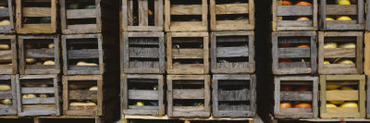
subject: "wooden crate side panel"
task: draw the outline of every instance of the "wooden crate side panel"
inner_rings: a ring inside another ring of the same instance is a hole
[[[0,108],[0,115],[16,115],[17,113],[17,107],[16,84],[16,76],[14,75],[1,75],[0,78],[0,80],[6,80],[10,82],[10,91],[3,91],[0,93],[0,97],[1,99],[5,99],[6,98],[11,100],[12,102],[12,104],[10,105],[2,105]]]
[[[9,44],[10,44],[9,48],[11,49],[7,50],[4,50],[0,52],[0,56],[3,56],[0,59],[3,60],[9,60],[11,61],[11,65],[5,65],[7,64],[0,65],[0,70],[1,68],[0,74],[8,74],[6,75],[12,74],[16,74],[18,71],[18,63],[17,56],[18,58],[17,52],[17,48],[16,50],[17,44],[17,39],[15,35],[0,35],[0,39],[3,40],[9,40]]]
[[[15,25],[14,21],[15,15],[14,10],[15,4],[14,6],[15,2],[12,0],[6,0],[6,3],[8,7],[7,7],[0,9],[0,16],[6,18],[7,18],[7,20],[11,23],[7,25],[1,25],[0,28],[0,32],[2,33],[11,34],[15,32]]]

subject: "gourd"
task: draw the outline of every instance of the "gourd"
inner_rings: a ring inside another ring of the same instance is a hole
[[[9,45],[5,44],[0,44],[0,50],[9,50],[10,49]]]
[[[1,26],[6,25],[10,25],[10,21],[8,20],[2,20],[0,23],[0,25],[3,25]]]
[[[98,91],[98,87],[96,86],[92,86],[94,87],[89,88],[89,91]]]
[[[94,63],[88,63],[81,61],[80,61],[75,65],[80,66],[98,66],[98,64]]]
[[[45,65],[55,65],[55,62],[50,60],[46,61],[42,64]]]
[[[21,97],[23,98],[36,98],[36,95],[34,94],[26,94]]]
[[[0,84],[0,91],[7,91],[11,90],[11,89],[10,85],[2,84]]]
[[[26,63],[35,63],[36,61],[36,59],[32,58],[26,58]]]
[[[11,105],[12,103],[13,102],[9,99],[6,99],[2,100],[2,103],[6,105]]]
[[[68,105],[73,106],[96,106],[96,104],[92,102],[86,102],[88,103],[82,102],[73,102]]]
[[[49,49],[53,49],[54,48],[54,44],[52,43],[51,42],[48,46]]]

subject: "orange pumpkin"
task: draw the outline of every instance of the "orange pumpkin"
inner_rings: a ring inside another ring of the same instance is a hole
[[[295,105],[294,108],[311,108],[311,104],[305,103],[302,103]]]
[[[281,63],[289,63],[293,61],[287,58],[280,58],[279,61]]]
[[[309,91],[309,88],[305,87],[302,87],[295,89],[295,91],[304,92],[305,91]]]
[[[309,45],[300,45],[298,46],[296,47],[298,48],[309,48]]]
[[[280,104],[280,108],[291,108],[292,106],[292,104],[288,102],[284,102]]]
[[[295,4],[296,5],[313,5],[309,2],[304,1],[300,1]]]
[[[307,17],[300,17],[295,20],[299,21],[309,21],[311,20]]]
[[[283,0],[282,3],[282,5],[292,5],[292,2],[288,0]]]
[[[282,86],[281,91],[292,91],[292,88],[289,86]]]

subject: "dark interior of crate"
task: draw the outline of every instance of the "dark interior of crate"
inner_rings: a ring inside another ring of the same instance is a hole
[[[98,103],[97,98],[98,100],[98,90],[96,90],[97,86],[97,81],[95,80],[75,80],[71,81],[72,80],[68,81],[68,94],[69,106],[69,110],[93,110],[97,108],[96,106]],[[90,105],[80,106],[82,105],[72,105],[73,103],[88,104]]]
[[[12,87],[11,82],[11,80],[0,80],[0,85],[2,86],[6,86],[10,88],[8,89],[4,89],[0,90],[0,110],[3,109],[11,109],[12,105],[14,104],[16,100],[13,99],[12,95],[12,91],[13,91],[11,87]]]
[[[95,0],[86,0],[82,1],[76,0],[65,0],[66,2],[66,13],[67,25],[71,25],[90,24],[96,24],[96,14],[95,15],[91,15],[88,13],[96,13],[96,8]]]
[[[128,99],[129,109],[139,109],[154,110],[158,110],[159,102],[160,97],[158,90],[158,80],[152,79],[128,79]]]
[[[243,123],[248,122],[250,121],[191,121],[191,123]]]
[[[50,1],[44,1],[26,0],[22,0],[22,7],[23,15],[22,22],[25,24],[50,24],[51,22],[51,14],[45,14],[50,12],[51,13],[51,0]],[[45,12],[45,13],[40,14],[38,15],[34,15],[36,14],[32,11],[36,11],[36,10]],[[29,14],[23,14],[27,12]],[[37,9],[35,10],[31,10],[33,9]],[[32,12],[34,13],[31,13]]]
[[[157,13],[155,13],[156,6],[155,5],[155,1],[157,0],[144,0],[139,2],[138,0],[128,0],[128,2],[131,3],[132,10],[128,9],[128,13],[133,16],[128,16],[128,25],[131,26],[144,26],[143,23],[147,23],[148,26],[155,26],[155,17]],[[138,13],[141,11],[146,11],[146,8],[148,12],[142,13]],[[147,14],[146,16],[140,14]],[[141,19],[141,17],[143,18],[145,19]],[[145,22],[140,22],[143,21]],[[129,5],[131,4],[127,4]],[[145,8],[144,6],[145,4]]]
[[[248,36],[219,36],[217,37],[216,38],[216,50],[217,64],[217,68],[245,68],[248,66],[249,58],[249,49],[248,44],[249,46],[249,41]]]
[[[357,50],[356,50],[357,46],[357,37],[343,36],[339,36],[337,37],[324,37],[324,45],[328,43],[333,43],[337,45],[337,48],[324,48],[324,50],[324,54],[330,54],[328,55],[324,55],[324,62],[325,61],[329,62],[331,64],[324,64],[324,66],[339,65],[343,66],[341,67],[351,68],[355,68],[356,66],[356,60]],[[354,45],[356,46],[356,48],[342,48],[347,45],[349,44]],[[342,63],[345,61],[351,61],[352,63],[353,64],[346,63]],[[329,52],[327,53],[325,53],[325,52]]]
[[[235,20],[248,21],[249,19],[249,10],[245,12],[241,11],[234,12],[234,14],[227,14],[225,13],[221,14],[217,13],[217,9],[216,11],[216,20],[221,20],[219,21],[226,20]],[[215,0],[215,2],[216,6],[221,5],[233,5],[233,4],[237,7],[243,5],[244,7],[246,3],[247,6],[249,2],[249,0]],[[232,11],[231,9],[230,11]]]
[[[10,22],[11,24],[10,20],[9,9],[14,9],[12,8],[13,7],[9,8],[9,4],[8,2],[10,1],[6,0],[2,0],[1,2],[0,0],[0,26],[10,26]]]
[[[23,39],[24,43],[23,47],[25,50],[24,49],[25,58],[24,58],[26,65],[26,69],[48,69],[55,68],[55,59],[54,40],[52,39]],[[50,64],[47,63],[52,63]]]
[[[95,123],[95,119],[39,119],[39,123],[68,123],[66,122],[71,123]]]
[[[155,37],[129,37],[129,63],[130,61],[129,67],[132,68],[159,68],[159,38]]]
[[[184,121],[174,120],[128,120],[128,123],[184,123]]]
[[[30,119],[1,119],[1,122],[4,123],[34,123],[34,119],[32,118],[28,118]]]
[[[28,111],[27,109],[31,110],[32,109],[43,108],[43,109],[52,108],[56,109],[55,94],[54,96],[56,90],[54,89],[54,85],[55,86],[52,78],[46,78],[44,79],[21,79],[20,81],[21,97],[22,108],[24,112]],[[41,109],[37,109],[40,110],[42,110]]]
[[[67,55],[68,70],[78,70],[82,69],[89,70],[99,70],[99,49],[98,39],[96,38],[86,38],[84,39],[67,39],[66,43],[67,47],[67,51],[68,57]]]
[[[330,80],[326,81],[326,104],[332,104],[336,106],[337,107],[326,107],[328,113],[341,111],[354,113],[359,112],[359,93],[359,81],[353,80]],[[347,103],[356,103],[358,107],[349,107],[343,106]],[[337,108],[338,109],[335,109],[333,108]],[[329,110],[333,109],[335,110]]]
[[[4,66],[8,65],[11,66],[12,64],[13,57],[13,53],[11,49],[11,43],[10,39],[0,39],[0,47],[1,45],[0,52],[0,66]]]
[[[291,36],[287,37],[283,36],[282,37],[278,37],[278,54],[279,68],[310,68],[311,66],[311,48],[310,50],[311,44],[311,37],[307,36],[308,37],[302,36]]]
[[[304,80],[288,81],[282,80],[280,83],[280,113],[311,113],[314,111],[312,110],[313,104],[313,82],[311,81]],[[287,103],[291,104],[291,107],[283,107],[281,106],[286,104]],[[303,105],[308,107],[302,108],[303,107],[301,107]],[[309,106],[310,106],[312,107],[310,109]]]
[[[325,21],[330,24],[355,24],[357,23],[358,13],[358,0],[350,0],[351,5],[341,5],[337,4],[337,0],[326,0],[326,6],[325,6],[327,11],[326,12],[326,17],[329,17],[334,19],[334,21],[327,21],[329,20]],[[336,19],[342,16],[347,16],[351,18],[353,20],[349,21],[350,20],[343,21],[339,21]]]
[[[179,108],[179,109],[186,108],[191,110],[200,111],[202,110],[195,110],[198,109],[202,109],[204,110],[205,99],[204,90],[205,85],[203,80],[173,80],[173,92],[172,90],[173,96],[173,105],[174,109]]]
[[[288,0],[291,1],[292,5],[282,5],[283,0],[276,0],[277,4],[277,16],[281,18],[281,20],[288,20],[286,21],[293,20],[303,19],[308,19],[310,22],[313,18],[313,15],[315,14],[312,13],[313,9],[313,4],[315,4],[311,1],[304,1],[309,3],[312,5],[294,5],[300,2],[303,2],[300,0]]]
[[[236,111],[240,110],[241,111],[250,110],[250,103],[251,95],[250,88],[250,84],[249,80],[218,80],[218,108],[219,110]]]
[[[203,55],[195,55],[196,53],[201,54],[203,54],[199,52],[203,52],[203,37],[173,37],[172,40],[172,59],[173,59],[172,63],[173,65],[190,64],[203,64],[203,59],[204,59]]]
[[[202,20],[202,11],[192,11],[194,12],[190,12],[187,14],[179,14],[182,12],[176,12],[176,14],[171,14],[171,19],[170,17],[171,22],[201,22]],[[187,6],[191,7],[193,5],[202,5],[202,0],[196,0],[184,1],[174,0],[170,0],[171,6],[171,8],[175,9],[181,7]]]

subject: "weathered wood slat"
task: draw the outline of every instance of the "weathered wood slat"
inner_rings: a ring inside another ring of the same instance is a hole
[[[249,56],[249,52],[248,47],[217,47],[217,54],[215,54],[219,57],[225,57],[223,58],[228,57],[247,57]]]
[[[79,90],[69,90],[68,94],[69,93],[68,99],[73,100],[84,100],[82,99],[91,100],[97,100],[98,96],[97,91],[80,90]]]
[[[309,48],[278,48],[279,59],[280,58],[310,58],[311,56],[311,49]]]
[[[22,87],[21,89],[21,93],[24,94],[51,94],[55,93],[55,91],[53,87]]]
[[[359,99],[359,91],[357,90],[343,90],[339,91],[326,91],[326,100],[329,101],[345,100],[350,101],[355,101]]]
[[[173,92],[172,98],[175,99],[203,99],[205,98],[204,94],[204,90],[200,89],[173,89],[172,94]]]
[[[12,50],[3,50],[1,51],[0,52],[0,60],[12,60],[13,59],[13,55]]]
[[[22,11],[24,12],[22,13],[24,17],[50,17],[51,15],[51,8],[49,7],[24,7]]]
[[[281,91],[280,93],[280,97],[281,101],[312,101],[313,99],[313,95],[312,93],[314,92],[309,91],[311,92],[293,92],[285,91]]]
[[[357,15],[358,12],[357,5],[326,5],[326,15],[339,15],[345,13],[347,15]]]
[[[130,57],[135,58],[158,58],[159,56],[159,48],[134,48],[132,46],[129,50],[129,53]]]
[[[68,59],[92,59],[99,58],[99,50],[97,49],[83,49],[81,50],[71,50],[67,51],[68,53]]]
[[[68,10],[66,11],[67,17],[66,15],[67,19],[82,19],[91,18],[95,18],[97,17],[96,10],[94,9],[77,9],[75,10]]]
[[[248,89],[245,89],[241,90],[218,90],[218,101],[247,101],[251,99],[250,95],[251,95]]]
[[[186,49],[182,48],[184,49],[172,49],[172,55],[174,56],[171,56],[175,59],[202,59],[204,55],[203,54],[203,49]]]
[[[215,5],[216,13],[217,14],[245,14],[249,13],[249,4],[247,3],[236,3],[234,4],[219,4]]]
[[[55,54],[54,49],[27,49],[26,48],[25,57],[30,58],[54,58],[55,56]]]
[[[54,104],[55,102],[55,101],[54,97],[50,97],[46,98],[24,98],[22,99],[22,103],[23,105],[42,104]]]
[[[277,6],[276,11],[277,9],[276,16],[308,16],[313,15],[312,7],[314,6],[305,6],[289,5],[285,5],[283,6]]]
[[[158,100],[159,98],[159,96],[158,91],[148,90],[128,90],[128,98],[134,100]]]
[[[171,5],[171,7],[170,14],[173,15],[202,15],[202,5]]]
[[[281,108],[280,111],[282,113],[295,113],[299,114],[304,113],[312,113],[313,112],[312,108]]]

